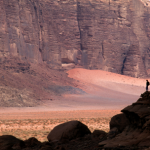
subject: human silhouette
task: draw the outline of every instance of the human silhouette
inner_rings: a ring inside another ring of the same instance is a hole
[[[146,80],[146,91],[148,91],[149,82],[150,81]]]

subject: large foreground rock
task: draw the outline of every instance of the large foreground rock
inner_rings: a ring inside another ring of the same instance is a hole
[[[130,124],[130,123],[128,119],[125,114],[121,113],[123,114],[118,114],[112,117],[110,123],[110,130],[116,127],[120,133],[121,132],[122,132],[126,126]]]
[[[21,140],[16,138],[17,137],[15,137],[11,135],[2,135],[4,136],[0,136],[0,150],[12,150],[17,149],[18,150],[19,149],[20,150],[25,147],[25,145],[24,141]]]
[[[100,146],[109,147],[128,146],[150,146],[150,141],[149,143],[150,137],[150,92],[146,91],[148,92],[143,93],[136,103],[131,104],[133,105],[128,106],[122,110],[123,114],[127,117],[127,122],[124,124],[128,124],[127,125],[123,131],[115,136],[114,138],[105,140],[105,141],[99,143]],[[117,126],[115,127],[118,127],[118,124],[116,124]],[[129,121],[129,125],[128,123]]]
[[[57,141],[68,140],[76,139],[76,138],[85,136],[87,134],[91,134],[91,133],[87,126],[82,123],[78,121],[71,121],[64,123],[57,126],[51,131],[47,137],[48,141],[51,142]]]

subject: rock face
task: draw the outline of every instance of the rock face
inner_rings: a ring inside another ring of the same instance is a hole
[[[130,147],[131,146],[137,146],[141,147],[146,146],[150,147],[150,143],[148,142],[150,139],[150,92],[146,91],[148,92],[143,93],[137,102],[127,107],[122,110],[123,114],[125,114],[130,123],[126,124],[126,126],[122,132],[118,134],[114,137],[112,139],[108,139],[104,141],[99,143],[99,145],[106,147],[113,147],[126,146]],[[116,128],[118,125],[119,124],[116,124]]]
[[[68,66],[65,64],[75,64],[70,66],[79,65],[89,69],[99,69],[135,77],[143,77],[150,76],[150,46],[149,42],[150,38],[150,9],[148,0],[122,0],[118,1],[108,0],[93,1],[77,0],[28,0],[24,1],[18,0],[0,0],[0,61],[9,56],[14,57],[19,57],[23,60],[28,60],[34,63],[41,63],[45,62],[52,68],[57,69]]]
[[[78,121],[71,121],[64,123],[57,126],[51,131],[47,137],[48,141],[50,142],[59,141],[70,140],[85,136],[87,134],[91,134],[91,133],[87,126],[82,123]]]
[[[129,120],[128,119],[125,114],[120,114],[116,115],[111,118],[110,125],[110,130],[116,127],[120,133],[121,132],[122,132],[126,126],[130,124]]]

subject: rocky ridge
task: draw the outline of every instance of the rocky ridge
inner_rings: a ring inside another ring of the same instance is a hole
[[[122,0],[118,1],[110,0],[92,0],[88,1],[82,0],[28,0],[24,1],[18,0],[0,0],[0,62],[3,62],[3,59],[9,56],[14,57],[20,57],[23,61],[27,60],[31,63],[47,63],[51,68],[56,69],[80,66],[90,69],[101,69],[103,70],[136,77],[146,77],[150,75],[150,56],[149,44],[150,36],[150,28],[149,24],[150,9],[148,0]]]
[[[117,118],[117,116],[113,116],[118,120],[117,123],[115,124],[118,126],[113,126],[112,129],[115,127],[119,130],[119,128],[124,126],[125,127],[118,132],[119,133],[114,134],[114,137],[110,138],[107,139],[107,140],[100,143],[99,144],[99,145],[103,145],[105,147],[111,147],[126,146],[130,147],[131,146],[137,146],[142,147],[140,146],[145,146],[149,147],[150,145],[148,141],[149,141],[149,137],[150,133],[149,130],[150,120],[150,92],[148,91],[144,93],[142,93],[140,98],[136,102],[120,111],[124,113],[119,115],[118,119]],[[121,115],[125,115],[125,120],[124,117]],[[110,127],[112,123],[113,122],[110,122]],[[125,126],[126,124],[126,128]],[[111,133],[111,130],[110,131]]]

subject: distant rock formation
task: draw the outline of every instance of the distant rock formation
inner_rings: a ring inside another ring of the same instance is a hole
[[[150,76],[150,42],[149,44],[150,36],[150,9],[148,0],[123,0],[119,1],[105,0],[96,1],[74,0],[28,0],[24,1],[18,0],[0,0],[0,62],[3,62],[3,59],[9,56],[14,57],[19,57],[25,61],[27,60],[33,63],[41,63],[45,62],[52,68],[57,69],[69,67],[73,67],[77,65],[90,69],[99,69],[135,77],[145,77]]]

